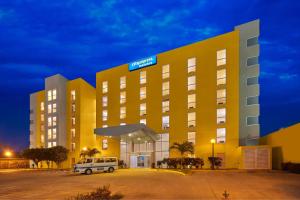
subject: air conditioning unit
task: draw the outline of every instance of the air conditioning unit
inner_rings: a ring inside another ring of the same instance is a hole
[[[219,124],[224,124],[226,122],[224,121],[219,121]]]
[[[191,109],[196,108],[194,106],[190,106],[189,109]]]
[[[218,105],[226,104],[224,102],[219,102]]]
[[[192,127],[196,127],[193,125],[189,125],[190,129]]]
[[[169,128],[169,126],[168,125],[164,125],[163,128],[164,130]]]

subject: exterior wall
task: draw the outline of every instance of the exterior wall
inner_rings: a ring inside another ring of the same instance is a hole
[[[273,168],[276,169],[281,169],[281,164],[287,162],[300,163],[299,149],[299,145],[298,142],[300,138],[299,134],[300,132],[300,123],[299,123],[292,126],[278,130],[278,131],[271,133],[261,138],[260,139],[260,144],[265,145],[270,145],[272,148],[272,152]]]
[[[216,138],[216,127],[226,127],[227,131],[226,140],[226,144],[215,144],[215,152],[218,154],[225,154],[225,162],[227,168],[238,168],[239,125],[239,83],[235,81],[239,79],[239,31],[234,31],[229,33],[163,53],[157,55],[157,63],[156,65],[129,72],[127,63],[105,71],[98,72],[96,76],[97,100],[97,127],[101,127],[105,125],[112,126],[118,126],[120,123],[133,124],[139,123],[141,118],[139,114],[139,107],[140,103],[145,102],[147,106],[147,116],[146,114],[147,126],[159,133],[170,133],[170,143],[187,141],[187,137],[188,131],[196,131],[196,156],[207,159],[211,154],[211,148],[210,139]],[[225,67],[216,67],[216,51],[222,49],[226,49],[227,53],[227,63],[225,66],[227,73],[227,82],[226,86],[227,94],[226,112],[227,118],[227,122],[223,125],[217,126],[216,119],[216,111],[218,107],[216,103],[216,71]],[[187,124],[187,114],[193,110],[188,110],[187,103],[187,97],[189,93],[187,89],[187,81],[188,77],[187,68],[187,64],[188,58],[196,57],[196,107],[194,110],[196,113],[196,128],[189,128]],[[162,65],[170,64],[170,95],[166,98],[170,98],[170,127],[167,131],[162,129],[162,116],[167,115],[162,113],[162,100],[166,97],[162,97]],[[120,77],[126,76],[126,104],[126,119],[120,120]],[[102,122],[102,113],[103,109],[102,104],[102,81],[108,81],[108,104],[107,108],[108,112],[108,121]],[[146,71],[147,75],[147,82],[145,85],[147,89],[147,98],[141,101],[139,97],[140,86],[139,79],[140,71]],[[175,152],[171,151],[170,157],[176,156]]]
[[[247,123],[247,116],[259,116],[260,112],[259,107],[259,103],[254,105],[247,105],[247,97],[259,96],[259,84],[251,85],[247,85],[247,78],[252,77],[259,77],[259,64],[247,66],[247,59],[253,57],[259,57],[259,44],[254,45],[247,47],[247,40],[251,38],[259,36],[259,20],[255,20],[235,27],[235,30],[239,31],[240,39],[239,43],[240,61],[240,74],[239,78],[240,84],[240,95],[239,99],[240,111],[239,110],[240,116],[239,122],[240,129],[239,134],[240,141],[240,145],[257,145],[260,132],[260,128],[259,124],[248,126]]]

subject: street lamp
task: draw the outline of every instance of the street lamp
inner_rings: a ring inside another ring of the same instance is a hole
[[[10,150],[6,150],[4,153],[4,156],[9,158],[12,157],[13,154],[12,153]]]
[[[83,149],[83,151],[87,151],[87,147],[83,147],[82,151]]]
[[[214,170],[215,164],[214,151],[214,145],[216,141],[214,140],[216,139],[211,139],[210,142],[212,145],[212,170]]]

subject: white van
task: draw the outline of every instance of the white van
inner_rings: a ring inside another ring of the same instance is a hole
[[[118,169],[118,161],[117,157],[103,157],[99,158],[86,158],[79,161],[78,163],[74,165],[74,170],[72,170],[76,173],[85,173],[85,174],[89,175],[96,172],[110,172],[110,173],[117,169]]]

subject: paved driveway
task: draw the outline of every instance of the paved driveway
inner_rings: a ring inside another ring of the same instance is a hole
[[[258,172],[224,171],[201,171],[185,176],[179,173],[164,171],[166,170],[135,169],[137,170],[130,169],[128,170],[119,170],[111,174],[107,173],[96,174],[88,176],[84,175],[74,175],[70,172],[56,171],[40,171],[0,172],[0,199],[64,199],[69,196],[92,191],[97,187],[106,184],[110,184],[112,192],[120,192],[124,194],[126,199],[221,199],[225,188],[230,195],[230,199],[300,199],[300,175],[277,172]]]

